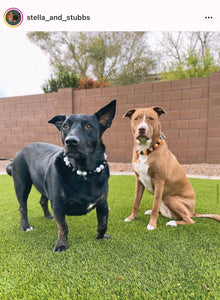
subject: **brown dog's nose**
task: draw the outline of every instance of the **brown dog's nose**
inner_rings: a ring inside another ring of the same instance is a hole
[[[144,135],[146,131],[146,129],[142,127],[140,128],[139,129],[139,133],[140,135]]]
[[[65,141],[66,145],[69,146],[77,146],[78,145],[80,141],[78,137],[76,136],[70,136],[66,138]]]

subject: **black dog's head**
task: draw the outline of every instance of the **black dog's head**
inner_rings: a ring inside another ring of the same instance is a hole
[[[101,137],[104,131],[111,126],[113,119],[115,115],[116,105],[116,100],[114,100],[105,106],[97,112],[92,115],[80,114],[74,114],[70,116],[62,115],[57,115],[47,122],[54,124],[58,129],[61,133],[62,141],[64,145],[64,154],[70,158],[84,158],[95,151],[101,143]]]

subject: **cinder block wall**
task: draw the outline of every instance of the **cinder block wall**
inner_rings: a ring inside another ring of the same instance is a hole
[[[32,95],[8,98],[0,98],[0,159],[12,158],[18,150],[28,143],[39,141],[42,142],[46,142],[61,145],[59,134],[53,125],[48,124],[48,120],[57,114],[65,113],[70,115],[72,112],[72,89],[62,89],[57,93]]]
[[[210,91],[209,100],[208,113],[207,117],[208,117],[207,141],[207,163],[220,163],[220,72],[216,73],[212,73],[211,79],[210,82]]]
[[[167,112],[167,116],[161,116],[162,130],[165,134],[167,138],[167,142],[170,148],[180,161],[182,163],[201,163],[205,162],[214,163],[220,163],[220,155],[218,155],[220,148],[219,139],[220,119],[219,121],[220,97],[220,73],[213,73],[210,78],[199,78],[189,79],[167,82],[158,82],[128,86],[115,87],[93,90],[74,91],[73,96],[73,109],[74,113],[92,113],[100,107],[113,99],[117,99],[117,113],[111,129],[104,134],[104,139],[110,159],[114,162],[130,162],[132,154],[133,140],[130,128],[130,123],[128,119],[122,119],[123,114],[129,109],[137,107],[141,107],[162,106]],[[213,114],[216,116],[213,121]]]
[[[111,128],[105,132],[103,138],[106,145],[109,162],[130,162],[132,155],[133,139],[130,128],[130,123],[127,118],[122,119],[123,114],[131,108],[140,107],[162,106],[167,112],[167,116],[161,116],[162,130],[166,136],[168,145],[181,163],[220,163],[220,73],[216,72],[207,78],[197,78],[166,82],[156,82],[136,85],[87,90],[73,90],[69,88],[60,90],[56,93],[17,97],[0,99],[0,158],[11,158],[24,145],[30,142],[37,141],[48,142],[61,145],[60,136],[56,128],[52,125],[47,123],[50,118],[57,114],[85,113],[92,114],[113,99],[117,99],[117,112]]]

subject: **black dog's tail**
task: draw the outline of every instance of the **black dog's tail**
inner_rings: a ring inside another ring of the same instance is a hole
[[[8,175],[12,176],[12,163],[9,163],[6,167],[6,171]]]

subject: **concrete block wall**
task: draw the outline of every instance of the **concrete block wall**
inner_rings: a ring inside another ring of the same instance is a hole
[[[216,73],[213,73],[211,79],[210,86],[209,105],[208,110],[208,114],[207,119],[208,117],[207,141],[207,163],[220,163],[220,72]]]
[[[210,78],[194,78],[168,82],[158,82],[134,85],[130,86],[124,86],[93,90],[74,91],[73,102],[73,107],[74,113],[92,113],[113,99],[117,99],[117,112],[111,129],[105,133],[103,138],[105,142],[109,156],[113,162],[130,162],[132,155],[133,139],[130,128],[130,123],[128,119],[122,119],[123,114],[129,109],[141,107],[162,106],[167,112],[167,116],[161,116],[162,130],[165,134],[167,138],[167,142],[170,148],[180,161],[182,163],[201,163],[207,161],[207,147],[208,125],[209,103]],[[218,74],[213,73],[212,77],[218,76]],[[215,126],[220,127],[219,121]],[[220,161],[215,157],[215,161]]]
[[[11,158],[15,155],[17,151],[25,145],[32,142],[46,142],[61,145],[59,134],[53,125],[48,124],[48,120],[54,116],[61,113],[72,114],[72,89],[62,89],[57,93],[32,95],[8,98],[0,98],[0,159]]]
[[[100,89],[83,90],[61,89],[56,93],[6,98],[0,98],[0,159],[12,158],[17,151],[26,144],[35,141],[47,142],[61,145],[60,134],[53,125],[48,124],[48,120],[57,114],[85,113],[92,114],[115,98],[117,101],[117,112],[111,128],[106,131],[103,136],[107,151],[109,162],[130,162],[132,156],[133,138],[130,128],[130,123],[127,118],[122,119],[123,114],[129,109],[141,107],[162,106],[167,112],[167,116],[161,116],[162,130],[166,136],[169,147],[181,163],[220,163],[220,72],[216,72],[207,78],[196,78],[165,82],[153,82],[128,86],[112,87]]]

